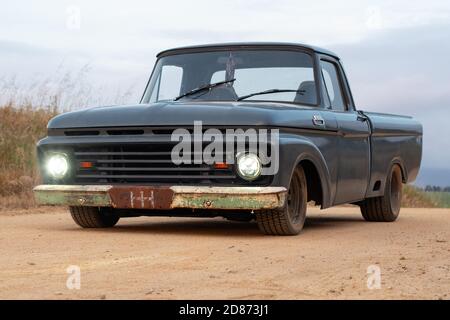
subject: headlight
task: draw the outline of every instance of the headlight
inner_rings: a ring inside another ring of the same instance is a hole
[[[69,168],[69,166],[67,158],[64,154],[55,154],[48,157],[46,164],[46,169],[49,174],[54,178],[59,179],[57,178],[62,178],[67,172]]]
[[[237,154],[237,171],[240,176],[244,179],[249,181],[254,180],[261,175],[261,162],[257,155],[250,153],[246,154]]]

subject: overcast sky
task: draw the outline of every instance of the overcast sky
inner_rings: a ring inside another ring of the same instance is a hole
[[[0,14],[0,81],[9,82],[14,76],[17,84],[29,88],[29,83],[36,83],[44,79],[61,80],[61,73],[70,72],[76,81],[78,75],[82,87],[96,88],[89,94],[102,102],[117,101],[117,94],[126,94],[123,102],[137,102],[152,68],[156,53],[170,47],[205,43],[243,41],[281,41],[306,43],[330,48],[341,56],[348,73],[356,103],[359,109],[413,115],[423,123],[425,132],[424,167],[450,169],[450,0],[405,1],[272,1],[261,0],[223,1],[113,1],[109,0],[85,1],[16,0],[2,3]],[[95,98],[85,102],[92,104]]]

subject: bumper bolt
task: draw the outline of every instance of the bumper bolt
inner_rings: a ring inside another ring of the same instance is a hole
[[[208,200],[204,202],[204,206],[206,207],[210,207],[212,204],[212,202]]]

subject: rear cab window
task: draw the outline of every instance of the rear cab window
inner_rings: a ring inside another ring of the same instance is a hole
[[[321,60],[321,71],[323,79],[325,85],[325,89],[329,99],[330,104],[332,109],[338,111],[346,111],[346,105],[345,100],[343,94],[343,89],[339,78],[337,66],[333,63],[325,60]]]

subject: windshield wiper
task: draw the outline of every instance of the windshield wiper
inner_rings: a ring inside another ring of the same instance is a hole
[[[209,90],[220,85],[221,85],[234,82],[236,79],[234,78],[232,79],[223,81],[210,84],[196,88],[185,93],[175,98],[174,101],[176,101],[184,97],[200,92],[205,90]]]
[[[302,95],[306,91],[304,90],[286,89],[271,89],[267,90],[250,94],[239,97],[238,97],[237,101],[240,101],[248,98],[253,96],[260,95],[277,93],[290,92],[294,92],[298,93]]]

